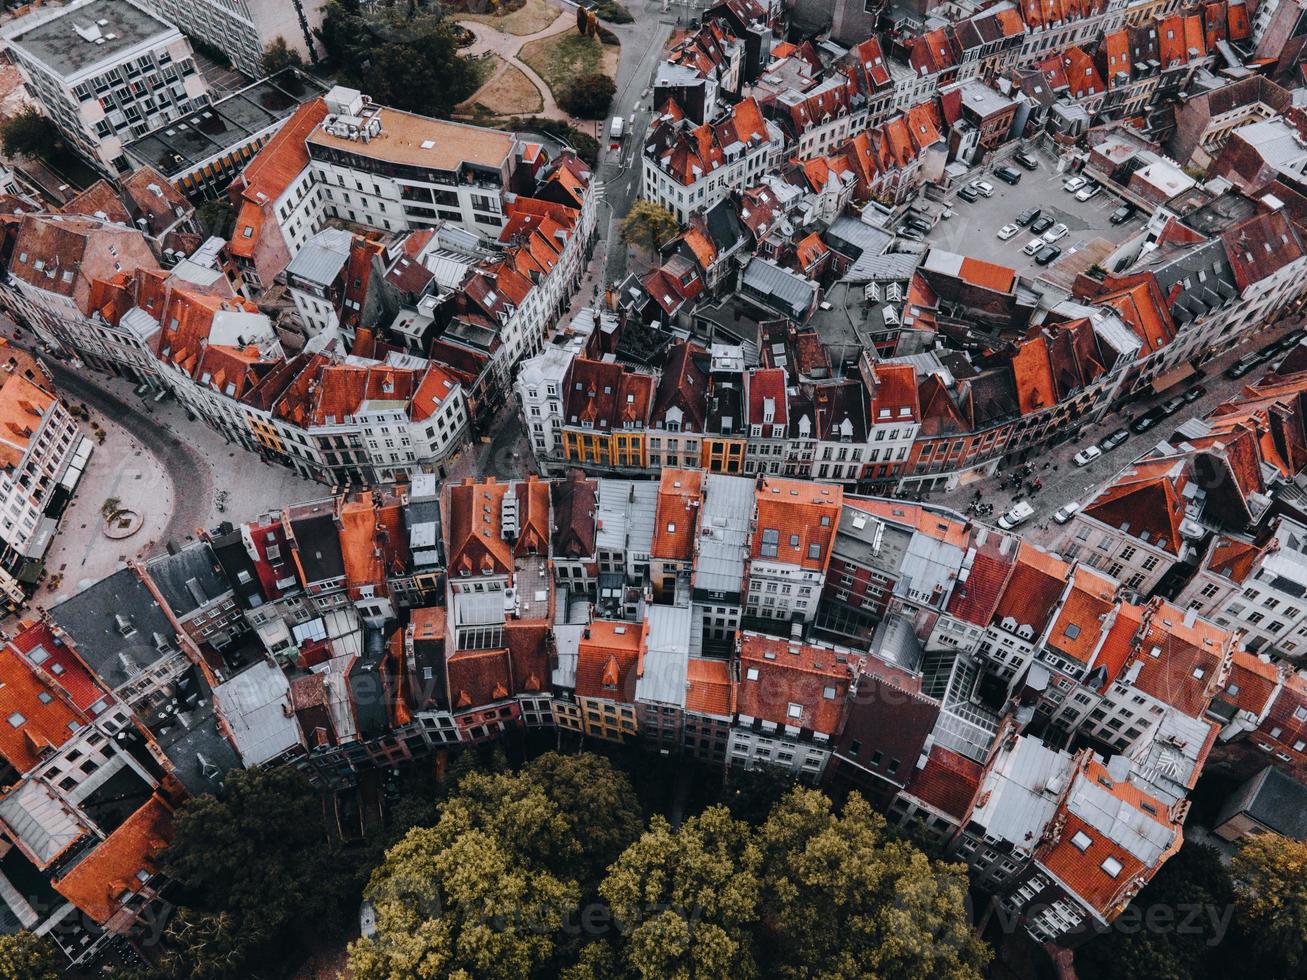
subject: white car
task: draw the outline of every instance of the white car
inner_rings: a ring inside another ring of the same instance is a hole
[[[1034,509],[1027,501],[1020,501],[998,519],[998,525],[1005,530],[1010,530],[1020,525],[1034,515]]]
[[[1064,505],[1055,512],[1052,519],[1059,524],[1065,524],[1079,511],[1081,507],[1080,503],[1075,500]]]
[[[951,219],[955,213],[951,208],[945,208],[941,213],[940,217],[945,220]]]
[[[1020,229],[1015,224],[1005,224],[997,233],[997,239],[1004,241],[1009,240],[1017,235]]]
[[[1034,238],[1022,248],[1022,253],[1028,256],[1033,256],[1044,247],[1046,243],[1040,238]]]
[[[1077,201],[1085,202],[1100,194],[1102,189],[1101,185],[1091,184],[1082,188],[1076,192],[1075,197]]]
[[[1069,233],[1069,229],[1067,225],[1063,223],[1057,223],[1047,230],[1043,235],[1043,241],[1049,244],[1055,243]]]
[[[1074,460],[1075,465],[1082,467],[1087,465],[1104,454],[1097,445],[1091,445],[1075,455]]]
[[[993,196],[995,189],[992,184],[982,180],[977,180],[972,182],[972,187],[979,193],[988,198]]]
[[[1078,191],[1088,183],[1087,179],[1081,176],[1074,176],[1064,182],[1063,187],[1066,192],[1074,192]]]

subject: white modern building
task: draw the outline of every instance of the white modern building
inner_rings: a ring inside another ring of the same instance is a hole
[[[204,108],[210,103],[208,85],[197,70],[190,44],[177,28],[127,0],[81,0],[68,6],[43,10],[13,22],[4,32],[12,58],[24,69],[30,91],[74,148],[105,173],[116,175],[131,169],[122,146],[164,124]]]
[[[144,6],[227,55],[236,69],[254,78],[262,77],[261,63],[265,50],[279,38],[306,62],[317,60],[318,46],[313,33],[322,23],[326,0],[141,0]]]

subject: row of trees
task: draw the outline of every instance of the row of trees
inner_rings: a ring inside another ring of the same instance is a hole
[[[793,789],[756,826],[736,818],[725,806],[712,806],[675,828],[660,815],[644,824],[630,781],[600,756],[549,753],[517,772],[473,773],[440,805],[433,825],[415,828],[387,853],[365,891],[376,910],[377,934],[351,945],[350,966],[360,980],[449,976],[500,978],[559,975],[575,980],[617,977],[777,976],[977,978],[990,953],[967,924],[965,869],[932,860],[911,844],[888,833],[881,817],[855,795],[839,811],[817,790]]]

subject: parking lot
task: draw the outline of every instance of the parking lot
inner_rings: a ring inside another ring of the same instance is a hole
[[[949,202],[954,216],[939,222],[925,238],[928,244],[961,254],[1007,266],[1030,276],[1037,276],[1045,270],[1035,264],[1033,256],[1024,255],[1021,248],[1036,236],[1023,228],[1009,241],[998,240],[997,233],[1005,224],[1014,223],[1017,215],[1028,208],[1040,208],[1042,214],[1067,225],[1069,233],[1055,244],[1062,249],[1062,256],[1049,267],[1053,268],[1069,254],[1100,238],[1116,243],[1124,242],[1142,228],[1146,216],[1138,214],[1120,225],[1112,225],[1108,217],[1123,203],[1106,188],[1092,200],[1082,202],[1061,188],[1066,175],[1056,173],[1055,160],[1048,154],[1036,153],[1040,169],[1030,172],[1012,165],[1023,174],[1019,185],[1011,186],[989,173],[979,177],[994,187],[994,196],[969,203],[953,195]]]

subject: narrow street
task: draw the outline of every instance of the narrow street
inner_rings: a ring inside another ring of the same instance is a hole
[[[1254,335],[1249,342],[1203,365],[1204,375],[1161,395],[1141,396],[1119,411],[1108,413],[1100,424],[1086,426],[1077,440],[1034,450],[1028,456],[1033,468],[1028,480],[1040,479],[1043,488],[1032,496],[1021,496],[1035,508],[1035,515],[1019,529],[1022,536],[1033,543],[1047,545],[1060,541],[1064,528],[1051,520],[1054,512],[1069,501],[1081,501],[1129,464],[1167,438],[1187,418],[1201,418],[1269,371],[1269,362],[1239,379],[1224,378],[1224,371],[1243,354],[1267,345],[1304,323],[1302,319],[1294,317]],[[1143,434],[1131,433],[1125,443],[1082,467],[1075,466],[1074,455],[1096,443],[1118,428],[1128,428],[1130,422],[1164,400],[1200,383],[1207,393]],[[1013,489],[999,486],[1015,470],[1015,463],[1008,463],[992,477],[972,482],[950,492],[930,494],[927,499],[964,512],[978,492],[980,501],[993,505],[993,513],[981,519],[991,524],[1017,501]]]

